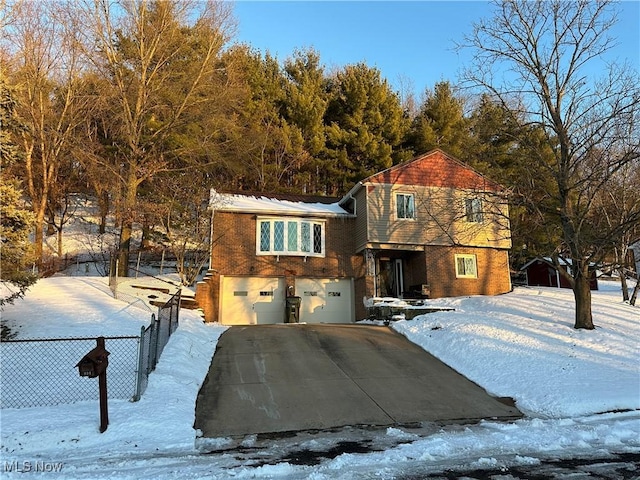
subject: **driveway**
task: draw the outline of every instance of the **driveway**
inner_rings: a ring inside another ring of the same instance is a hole
[[[388,327],[362,325],[282,324],[231,327],[221,336],[208,374],[197,397],[195,428],[200,429],[204,437],[213,438],[225,436],[332,428],[350,425],[371,425],[378,426],[412,424],[423,422],[452,423],[476,421],[483,418],[510,419],[522,417],[518,410],[487,394],[484,390]]]

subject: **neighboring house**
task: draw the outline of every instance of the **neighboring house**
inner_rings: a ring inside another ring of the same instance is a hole
[[[530,286],[541,286],[563,288],[571,288],[569,281],[565,278],[553,264],[551,258],[536,258],[525,264],[521,269],[526,275],[526,284]],[[595,268],[590,268],[590,290],[598,290],[597,276]],[[561,259],[561,268],[571,271],[571,266]]]
[[[196,297],[204,311],[206,320],[230,324],[279,323],[285,320],[286,296],[300,296],[300,322],[351,323],[366,316],[364,300],[371,297],[428,298],[452,296],[501,294],[511,290],[508,255],[511,244],[507,205],[499,186],[441,150],[436,150],[362,180],[341,199],[282,195],[219,194],[212,191],[212,247],[210,271],[198,285]]]

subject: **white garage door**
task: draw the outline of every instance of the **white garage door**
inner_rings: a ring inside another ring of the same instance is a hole
[[[284,278],[262,277],[226,277],[221,278],[221,289],[222,293],[220,323],[228,325],[265,324],[284,323],[284,309],[285,285]]]
[[[300,316],[300,322],[313,323],[354,323],[353,289],[351,279],[329,279],[297,278],[295,282],[295,289],[296,295],[301,297]]]

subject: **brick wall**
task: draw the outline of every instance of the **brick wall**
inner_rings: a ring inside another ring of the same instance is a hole
[[[296,277],[335,278],[354,278],[354,299],[356,319],[366,318],[366,310],[363,304],[363,298],[372,294],[374,287],[374,277],[365,275],[365,262],[362,254],[355,254],[354,219],[327,219],[325,231],[326,258],[287,256],[256,256],[256,215],[224,212],[215,212],[214,236],[217,240],[213,248],[212,268],[203,281],[198,284],[195,297],[205,314],[206,321],[217,321],[220,302],[219,295],[220,275],[273,276],[284,277],[288,286],[294,284]],[[429,284],[431,298],[473,295],[494,295],[511,291],[511,286],[507,250],[472,247],[426,246],[424,252],[415,252],[405,257],[407,263],[405,271],[407,287],[414,284]],[[475,254],[477,261],[478,278],[456,278],[455,254]]]
[[[511,284],[507,250],[500,250],[488,248],[427,246],[425,250],[425,257],[427,268],[427,282],[430,288],[432,298],[455,296],[480,295],[495,295],[511,291]],[[456,278],[455,261],[455,254],[476,254],[478,278]]]
[[[211,268],[225,275],[296,276],[327,277],[353,277],[361,267],[362,260],[354,262],[352,256],[355,249],[355,240],[353,236],[354,219],[328,218],[325,229],[325,244],[326,254],[325,258],[296,256],[256,255],[256,215],[224,212],[216,212],[214,219],[214,237],[217,241],[213,248],[213,262]]]
[[[364,260],[362,255],[354,255],[355,247],[355,218],[330,218],[326,220],[325,231],[325,244],[326,256],[322,258],[316,257],[261,255],[256,255],[256,215],[226,212],[216,212],[214,218],[214,228],[213,237],[215,241],[213,248],[211,270],[205,279],[197,286],[196,299],[205,313],[205,321],[217,321],[220,302],[219,295],[220,275],[273,276],[284,277],[288,286],[294,284],[295,277],[336,278],[354,278],[356,282],[356,299],[360,293],[357,280],[364,277]],[[356,319],[362,314],[361,301],[356,300]],[[365,294],[361,293],[360,300]]]

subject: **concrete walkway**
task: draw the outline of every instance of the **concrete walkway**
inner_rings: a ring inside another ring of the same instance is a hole
[[[482,389],[388,327],[357,325],[282,324],[258,326],[233,326],[221,336],[208,375],[197,397],[195,428],[200,429],[204,437],[213,438],[225,436],[330,428],[351,425],[373,425],[380,426],[421,422],[455,423],[489,418],[510,419],[522,416],[518,410],[490,396]]]

